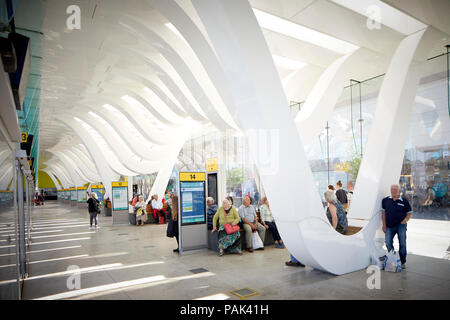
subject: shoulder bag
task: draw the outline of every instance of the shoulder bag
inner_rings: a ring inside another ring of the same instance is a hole
[[[239,225],[235,225],[229,224],[227,222],[227,214],[224,209],[225,220],[225,224],[224,226],[225,232],[229,235],[238,232],[240,229]]]

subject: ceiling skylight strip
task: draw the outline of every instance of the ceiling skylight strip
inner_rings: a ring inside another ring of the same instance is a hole
[[[254,8],[253,10],[260,26],[265,29],[272,31],[291,37],[295,39],[313,44],[333,51],[342,54],[348,54],[358,49],[359,47],[350,43],[325,34],[278,17]]]

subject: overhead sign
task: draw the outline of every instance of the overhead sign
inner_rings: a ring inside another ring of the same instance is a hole
[[[128,187],[128,182],[124,181],[126,182],[112,182],[112,187]]]
[[[180,172],[179,177],[179,181],[205,181],[206,177],[206,176],[205,172]]]
[[[28,135],[27,132],[22,132],[21,135],[22,141],[20,142],[25,143],[27,142]]]
[[[218,171],[218,158],[211,158],[206,160],[206,171],[209,172],[213,172]]]

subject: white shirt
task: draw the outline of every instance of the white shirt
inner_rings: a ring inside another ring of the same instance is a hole
[[[163,208],[163,204],[162,204],[161,200],[157,200],[153,199],[151,203],[153,209],[155,209],[159,210]]]

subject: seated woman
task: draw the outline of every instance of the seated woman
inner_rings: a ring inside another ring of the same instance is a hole
[[[218,238],[219,256],[223,256],[225,250],[231,253],[235,253],[242,254],[240,247],[240,232],[238,231],[231,234],[227,234],[224,227],[226,223],[227,224],[238,225],[240,219],[239,215],[237,211],[231,204],[229,200],[225,199],[222,204],[222,207],[219,208],[213,218],[213,228],[211,232],[218,231]],[[217,229],[217,222],[219,222],[219,229]]]
[[[260,207],[261,218],[263,226],[271,231],[275,243],[275,247],[280,249],[285,248],[285,247],[281,238],[278,232],[276,224],[271,212],[267,198],[265,195],[262,199],[262,204]]]
[[[324,194],[324,198],[328,205],[327,212],[327,217],[331,224],[334,229],[340,233],[344,235],[347,231],[348,227],[347,215],[346,217],[345,211],[342,205],[338,200],[333,190],[327,190]]]
[[[134,208],[136,215],[136,226],[143,225],[146,220],[146,214],[145,207],[146,209],[146,204],[142,195],[139,196],[139,201],[135,204]]]

